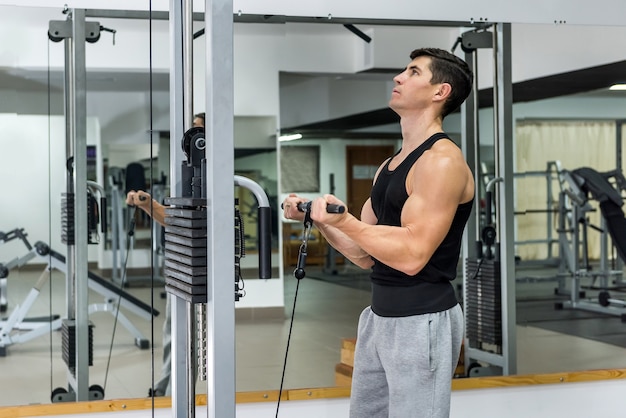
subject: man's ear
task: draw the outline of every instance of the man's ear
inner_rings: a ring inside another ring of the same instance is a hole
[[[452,91],[452,86],[448,83],[441,83],[434,97],[435,102],[436,101],[445,101],[450,95]]]

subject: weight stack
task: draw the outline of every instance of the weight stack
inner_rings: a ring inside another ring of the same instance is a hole
[[[244,294],[242,291],[243,289],[243,281],[241,271],[241,266],[240,264],[241,258],[245,257],[245,238],[244,225],[239,208],[239,199],[235,199],[235,216],[234,220],[235,230],[235,301],[239,301]]]
[[[70,245],[75,245],[75,197],[74,193],[62,193],[61,214],[61,240],[63,244]],[[92,235],[97,235],[97,226],[99,222],[97,202],[93,196],[88,193],[87,200],[87,209],[88,213],[87,222],[87,230],[88,244],[94,244],[98,243],[97,239],[93,238]]]
[[[491,259],[485,259],[481,262],[474,259],[466,259],[467,278],[464,306],[466,321],[466,335],[474,347],[481,343],[494,344],[498,346],[502,346],[501,281],[501,275],[500,262]]]
[[[74,209],[74,193],[62,193],[61,216],[61,240],[63,244],[70,245],[74,245],[75,243]]]
[[[171,197],[164,200],[169,207],[165,209],[165,228],[164,265],[165,287],[168,292],[192,303],[207,303],[207,222],[206,199],[183,197]]]
[[[62,320],[62,357],[68,368],[73,372],[74,372],[76,365],[76,329],[75,320],[67,319]],[[93,324],[89,321],[88,328],[88,334],[89,332],[88,340],[89,366],[93,366]]]

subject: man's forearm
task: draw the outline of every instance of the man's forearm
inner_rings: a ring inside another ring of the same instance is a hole
[[[329,243],[334,248],[356,265],[364,269],[368,269],[373,265],[373,261],[368,253],[367,253],[343,232],[334,227],[326,225],[322,225],[318,226],[318,229]]]
[[[160,225],[165,226],[165,207],[156,201],[157,200],[152,199],[151,204],[141,206],[141,209],[153,218],[153,220],[160,224]]]

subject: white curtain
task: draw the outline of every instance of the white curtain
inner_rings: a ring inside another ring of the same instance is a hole
[[[572,170],[582,167],[591,167],[601,172],[615,169],[617,165],[616,156],[616,123],[612,121],[525,121],[517,121],[516,130],[515,159],[515,177],[516,242],[547,239],[548,233],[548,215],[552,220],[552,237],[558,240],[558,215],[553,213],[528,213],[537,210],[557,209],[560,187],[556,173],[548,179],[544,176],[537,175],[537,171],[546,171],[549,161],[559,161],[563,169]],[[517,245],[516,252],[523,260],[537,260],[548,258],[548,244]],[[600,233],[592,230],[589,234],[589,258],[598,259],[600,255]],[[600,214],[596,202],[591,203],[597,210],[589,215],[590,222],[594,225],[600,226]],[[548,196],[548,181],[552,186],[552,208],[547,207],[550,203]],[[552,248],[553,256],[558,255],[558,244],[554,244]]]

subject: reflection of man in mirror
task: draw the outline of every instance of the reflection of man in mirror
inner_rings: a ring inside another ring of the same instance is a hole
[[[164,226],[165,208],[160,202],[152,199],[149,193],[139,190],[131,190],[127,193],[126,204],[138,207],[148,214],[152,216],[155,221]],[[205,127],[205,112],[194,114],[193,127]]]
[[[204,127],[205,125],[205,112],[202,112],[195,115],[194,114],[193,127]]]
[[[387,159],[377,170],[370,196],[361,209],[361,221],[347,211],[342,214],[326,213],[327,204],[346,205],[333,195],[325,195],[312,201],[311,218],[330,244],[356,265],[371,270],[372,293],[371,305],[362,312],[359,321],[352,382],[350,413],[351,418],[392,417],[444,418],[449,416],[452,377],[458,362],[464,331],[463,314],[451,282],[455,278],[464,228],[471,212],[474,196],[473,176],[461,151],[443,131],[443,119],[461,105],[471,91],[472,75],[467,63],[448,52],[440,49],[426,48],[412,51],[410,64],[395,77],[389,105],[399,115],[402,132],[402,147],[395,155]],[[283,203],[285,218],[302,220],[304,214],[298,211],[297,204],[306,199],[291,194]]]
[[[166,309],[166,314],[163,327],[163,337],[162,341],[163,347],[163,364],[160,378],[149,391],[149,396],[164,396],[170,394],[171,363],[171,319],[170,296],[167,292]],[[137,207],[141,209],[161,225],[165,226],[165,206],[153,199],[149,193],[139,190],[132,190],[127,193],[126,203]],[[205,111],[194,115],[193,124],[194,127],[205,127]]]

